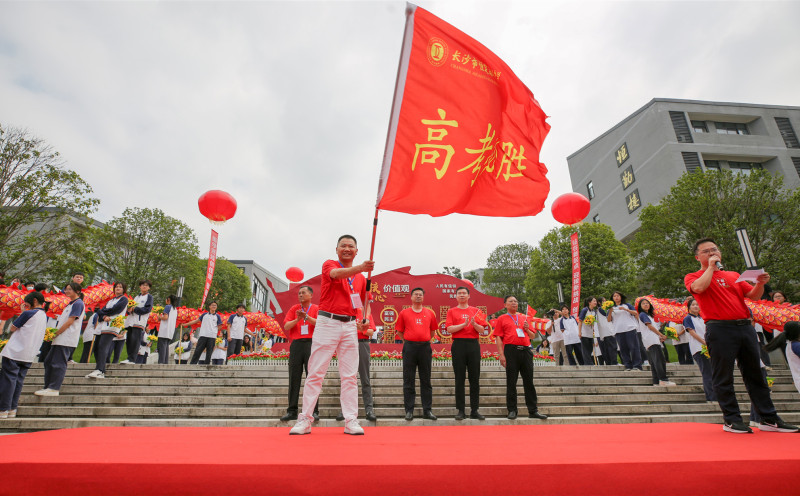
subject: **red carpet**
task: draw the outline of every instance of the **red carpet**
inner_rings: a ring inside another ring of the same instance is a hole
[[[346,436],[341,428],[315,428],[309,436],[288,436],[288,428],[89,428],[0,436],[0,462],[3,472],[0,495],[50,494],[67,495],[156,495],[169,494],[206,495],[293,494],[336,495],[450,494],[633,495],[705,495],[800,494],[800,435],[758,432],[753,435],[724,434],[719,424],[624,424],[620,425],[575,425],[416,427],[367,427],[365,437]]]

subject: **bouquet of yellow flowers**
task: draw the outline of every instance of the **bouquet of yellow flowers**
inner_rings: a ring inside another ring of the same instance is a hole
[[[127,307],[129,309],[131,309],[137,306],[137,302],[133,299],[129,299],[131,300],[128,300]]]
[[[675,329],[671,327],[667,327],[663,330],[665,331],[664,333],[667,338],[667,339],[678,340],[679,338]]]
[[[154,306],[152,309],[152,313],[159,314],[160,314],[164,311],[164,307],[162,306]]]
[[[151,334],[147,336],[147,338],[151,343],[156,343],[158,340],[158,336],[154,334]]]
[[[701,352],[706,358],[710,358],[710,357],[708,349],[706,345],[702,345],[701,348]]]
[[[6,344],[7,344],[8,340],[0,340],[0,350],[2,350]]]
[[[601,306],[604,311],[607,311],[614,306],[614,302],[611,300],[607,300]]]
[[[583,323],[588,326],[589,326],[593,325],[596,321],[595,317],[592,315],[587,315],[584,320]]]
[[[55,337],[56,337],[56,333],[58,329],[50,327],[48,327],[45,332],[44,341],[47,342],[52,342]]]
[[[217,337],[215,341],[215,345],[218,346],[222,345],[223,342],[223,338],[221,337]]]
[[[110,322],[110,326],[116,328],[121,329],[124,327],[125,317],[121,315],[116,317]]]
[[[184,352],[184,348],[181,346],[179,346],[175,348],[175,354],[179,356]]]
[[[769,388],[772,388],[774,383],[774,378],[770,377],[766,377],[766,380]]]

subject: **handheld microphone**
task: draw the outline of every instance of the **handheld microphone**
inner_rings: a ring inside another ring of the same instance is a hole
[[[723,266],[720,261],[716,261],[715,264],[718,270],[724,270]]]

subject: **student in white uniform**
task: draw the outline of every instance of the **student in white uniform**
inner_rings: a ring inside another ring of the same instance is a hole
[[[98,324],[100,335],[95,338],[97,350],[96,361],[96,369],[85,377],[90,378],[100,379],[105,377],[105,372],[107,363],[107,359],[111,351],[115,338],[124,340],[124,330],[111,326],[112,322],[118,317],[124,317],[126,313],[128,299],[125,295],[126,289],[125,283],[115,282],[113,285],[114,297],[106,303],[104,307],[96,310],[100,319]]]
[[[594,342],[597,335],[597,324],[599,319],[598,304],[597,299],[593,297],[589,297],[585,299],[584,306],[579,315],[578,320],[580,324],[580,333],[581,349],[585,365],[591,365],[602,364],[602,357],[596,356]],[[594,320],[593,324],[587,325],[585,322],[587,316],[592,316]]]
[[[178,312],[175,306],[176,298],[173,294],[167,297],[163,312],[160,315],[157,346],[158,360],[158,364],[168,364],[169,347],[172,341],[176,325]]]
[[[221,331],[221,335],[222,341],[218,344],[215,343],[214,349],[211,355],[211,365],[224,365],[226,360],[228,344],[227,335],[227,331]]]
[[[683,321],[683,326],[690,338],[689,344],[690,348],[690,352],[701,373],[706,400],[716,402],[716,396],[713,390],[712,375],[710,360],[702,352],[702,347],[706,345],[705,337],[706,329],[705,322],[699,315],[700,310],[699,305],[695,299],[690,297],[686,302],[688,314]]]
[[[57,320],[55,338],[44,362],[44,388],[33,393],[40,396],[58,396],[67,370],[68,362],[79,341],[84,314],[84,302],[78,298],[81,288],[77,282],[70,282],[64,289],[64,294],[70,299],[70,303],[66,306]]]
[[[231,315],[227,320],[229,331],[229,344],[227,348],[227,356],[233,355],[237,355],[241,353],[242,345],[246,331],[247,319],[244,315],[245,307],[242,303],[236,307],[236,313]]]
[[[556,309],[551,309],[547,315],[551,317],[550,326],[550,334],[549,339],[553,357],[554,357],[556,365],[563,365],[568,362],[566,350],[564,342],[564,335],[562,330],[555,324],[556,320],[560,318],[560,314]]]
[[[584,365],[584,358],[582,354],[579,324],[575,317],[570,315],[570,308],[564,304],[561,309],[561,317],[556,322],[556,328],[560,329],[563,333],[567,356],[570,365]]]
[[[647,352],[651,370],[653,385],[658,386],[671,386],[676,384],[668,380],[666,369],[666,362],[662,350],[662,343],[666,340],[666,336],[657,329],[654,324],[654,314],[651,302],[647,298],[642,298],[639,302],[637,308],[639,312],[640,330],[643,345]]]
[[[93,345],[96,334],[95,334],[99,315],[95,312],[88,320],[82,336],[83,346],[79,363],[88,363],[90,355],[92,351],[96,356],[96,350]]]
[[[599,317],[597,323],[597,327],[600,338],[600,346],[604,359],[605,365],[623,365],[618,362],[618,347],[614,332],[614,327],[612,323],[608,321],[608,313],[602,309],[602,305],[606,300],[601,297],[598,301],[598,309]]]
[[[189,362],[191,355],[191,351],[193,344],[189,333],[183,333],[181,339],[180,343],[177,344],[176,349],[179,347],[183,348],[183,350],[179,355],[177,352],[174,354],[175,364],[186,364]]]
[[[643,370],[638,330],[639,325],[638,314],[634,308],[626,302],[626,296],[618,291],[612,294],[612,299],[615,306],[609,310],[607,320],[613,323],[616,340],[618,344],[621,358],[626,371],[632,370],[634,368]]]
[[[216,312],[218,304],[213,301],[208,304],[208,312],[203,313],[195,320],[185,323],[180,327],[191,326],[200,323],[201,325],[198,334],[198,340],[191,359],[191,364],[197,364],[202,354],[205,353],[205,358],[202,364],[209,364],[215,345],[215,341],[218,334],[218,330],[222,323],[222,319]]]
[[[692,356],[689,344],[690,339],[690,335],[686,332],[684,327],[681,322],[669,322],[668,326],[673,327],[676,331],[679,339],[676,343],[673,339],[673,344],[676,350],[679,364],[684,365],[691,365],[693,362]]]
[[[45,301],[44,296],[38,292],[31,292],[25,296],[22,314],[14,320],[9,330],[11,336],[0,354],[1,359],[0,370],[0,419],[12,418],[16,416],[19,399],[27,372],[34,360],[44,338],[47,318],[42,307]]]
[[[139,280],[140,294],[134,297],[135,306],[127,310],[128,315],[125,320],[125,327],[127,331],[126,346],[128,358],[121,363],[125,364],[134,363],[137,359],[138,352],[142,338],[146,335],[147,322],[153,306],[153,296],[149,294],[152,284],[150,280]]]
[[[145,334],[143,337],[139,347],[138,352],[136,359],[136,364],[146,364],[149,354],[151,347],[151,342],[149,339],[149,334]]]

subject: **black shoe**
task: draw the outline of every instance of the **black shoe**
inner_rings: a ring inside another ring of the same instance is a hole
[[[548,416],[541,413],[537,410],[536,410],[531,413],[529,413],[529,418],[533,418],[543,420],[547,420]]]
[[[313,417],[313,421],[314,423],[319,422],[320,418],[318,413],[316,412],[315,411],[312,415]]]
[[[367,411],[365,417],[367,421],[375,422],[377,419],[373,411]]]
[[[337,421],[344,421],[344,417],[342,413],[339,413],[336,418]]]
[[[412,421],[413,419],[413,412],[411,411],[407,411],[405,414],[405,420],[408,421]]]
[[[429,411],[424,411],[423,416],[423,418],[429,420],[434,421],[438,420],[438,417],[435,416],[432,412],[433,411],[427,410]]]
[[[461,421],[465,419],[465,412],[461,410],[459,411],[458,411],[455,417],[456,422],[457,421]]]
[[[518,414],[517,411],[510,411],[507,416],[507,417],[509,420],[513,420],[517,418]]]
[[[725,423],[723,426],[723,431],[739,434],[753,433],[752,429],[744,423],[740,422],[729,424]]]
[[[485,420],[485,417],[482,415],[477,411],[472,411],[470,415],[470,418],[473,419],[481,420]]]
[[[281,420],[279,421],[286,422],[296,420],[297,420],[298,416],[297,413],[287,413],[279,419]]]

